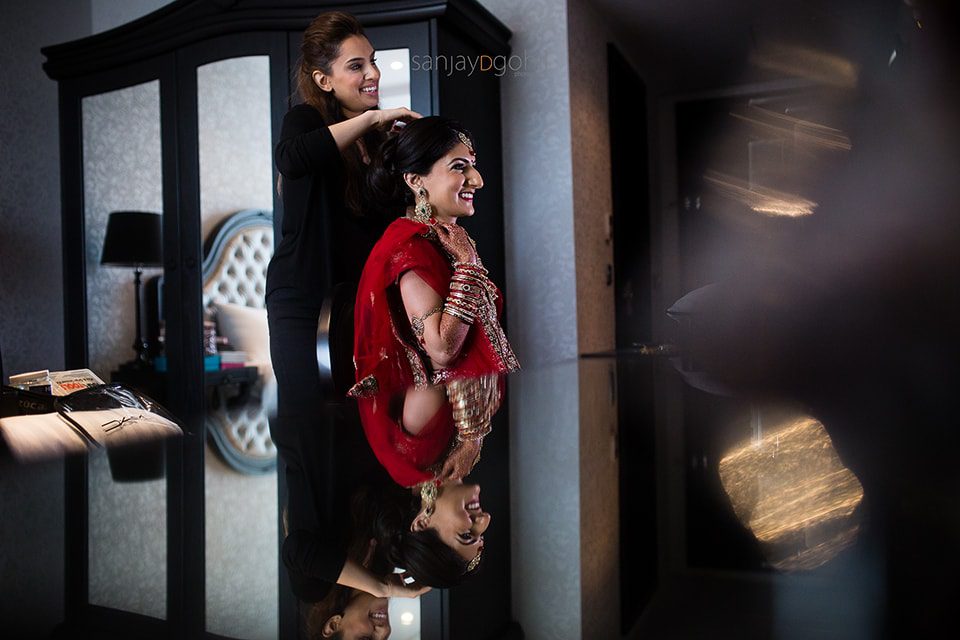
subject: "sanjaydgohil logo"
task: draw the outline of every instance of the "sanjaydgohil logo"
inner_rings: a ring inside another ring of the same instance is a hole
[[[485,54],[473,56],[461,55],[415,55],[411,57],[411,71],[437,71],[448,76],[458,73],[466,73],[469,77],[476,73],[491,73],[499,78],[508,73],[515,75],[522,75],[527,68],[527,58],[525,50],[523,55],[499,55],[493,56]]]

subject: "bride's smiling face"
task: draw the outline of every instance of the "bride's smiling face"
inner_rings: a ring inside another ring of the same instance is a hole
[[[460,481],[449,481],[440,486],[433,514],[426,520],[417,519],[413,528],[419,529],[430,528],[436,530],[441,540],[467,562],[472,561],[483,548],[483,534],[487,529],[491,520],[490,514],[483,511],[480,505],[480,485],[464,484]]]
[[[420,186],[426,190],[428,202],[432,205],[436,219],[444,223],[455,222],[457,218],[472,216],[474,212],[474,194],[484,185],[482,177],[476,166],[476,157],[463,142],[458,142],[450,151],[433,164],[429,173],[420,177]]]

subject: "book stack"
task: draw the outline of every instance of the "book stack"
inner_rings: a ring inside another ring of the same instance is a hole
[[[221,369],[221,361],[220,354],[206,354],[204,357],[204,372],[217,371]],[[167,372],[168,366],[168,361],[165,355],[156,356],[153,361],[155,371],[162,373]]]
[[[10,377],[10,383],[13,387],[38,393],[44,393],[56,396],[64,396],[76,391],[98,385],[102,385],[103,381],[89,369],[79,369],[64,371],[55,371],[43,370],[15,375]]]
[[[243,351],[220,351],[220,368],[224,370],[244,367],[248,359],[248,354]]]

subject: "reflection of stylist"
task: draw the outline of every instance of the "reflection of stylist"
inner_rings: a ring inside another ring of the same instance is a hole
[[[312,457],[327,427],[318,417],[318,408],[323,400],[316,355],[317,324],[323,295],[337,282],[356,280],[368,251],[380,231],[375,222],[362,216],[361,189],[369,148],[382,138],[382,130],[395,121],[420,117],[407,109],[377,110],[379,73],[375,63],[374,52],[358,21],[348,14],[333,12],[320,15],[305,30],[297,79],[299,93],[305,102],[287,112],[275,154],[283,203],[282,236],[268,269],[266,299],[270,332],[271,356],[278,383],[278,412],[270,430],[286,469],[290,529],[295,539],[311,539],[307,533],[315,530],[330,479]],[[345,553],[337,551],[322,561],[323,572],[336,582],[366,590],[379,586],[363,568],[345,559]]]

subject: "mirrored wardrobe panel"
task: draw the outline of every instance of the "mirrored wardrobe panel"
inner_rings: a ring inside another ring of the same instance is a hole
[[[117,372],[137,362],[142,336],[136,325],[140,318],[135,300],[138,279],[146,280],[160,273],[162,191],[160,82],[152,81],[82,99],[83,190],[89,368],[105,380],[124,377]],[[167,499],[161,447],[141,451],[91,453],[88,462],[88,523],[89,603],[163,619],[167,610]]]
[[[206,433],[205,453],[206,629],[214,634],[244,639],[276,638],[278,628],[277,479],[275,447],[271,439],[268,420],[276,405],[276,385],[271,366],[264,296],[266,269],[273,251],[273,205],[270,56],[260,55],[224,59],[200,66],[196,69],[201,230],[204,253],[203,269],[204,365],[205,374],[204,417]]]

